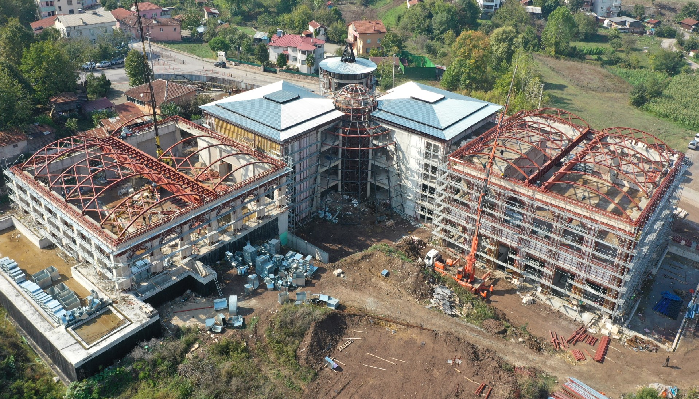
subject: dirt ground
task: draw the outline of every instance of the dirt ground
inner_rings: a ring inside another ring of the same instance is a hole
[[[14,228],[4,230],[0,231],[0,257],[8,257],[15,260],[20,268],[28,275],[33,274],[50,266],[54,266],[59,270],[60,279],[53,284],[64,283],[82,299],[90,295],[89,291],[85,289],[82,285],[73,280],[70,269],[76,262],[68,263],[58,256],[58,249],[40,249],[31,242]]]

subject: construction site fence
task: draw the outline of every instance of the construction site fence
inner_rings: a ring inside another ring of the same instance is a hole
[[[317,260],[319,260],[323,263],[329,263],[329,254],[316,246],[306,241],[301,238],[296,236],[289,232],[286,232],[286,245],[284,242],[284,237],[280,240],[283,244],[291,248],[296,251],[305,255],[309,255],[313,256]]]
[[[233,89],[243,91],[254,89],[260,87],[259,85],[244,82],[241,80],[232,79],[223,77],[192,74],[175,73],[171,74],[154,74],[154,79],[173,80],[185,80],[193,82],[211,83],[224,86],[227,86]]]

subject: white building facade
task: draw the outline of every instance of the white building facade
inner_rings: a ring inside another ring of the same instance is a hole
[[[86,13],[70,15],[61,15],[57,17],[54,27],[60,31],[62,37],[71,38],[86,38],[94,42],[100,35],[111,33],[117,26],[117,22],[111,13],[101,8]]]

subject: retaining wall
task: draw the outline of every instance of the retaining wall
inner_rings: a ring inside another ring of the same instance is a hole
[[[329,263],[329,256],[327,252],[322,250],[316,246],[290,233],[287,233],[287,245],[294,250],[301,253],[305,255],[310,255],[324,263]]]
[[[46,237],[39,237],[34,234],[30,229],[25,226],[17,219],[13,216],[12,218],[13,224],[15,228],[35,245],[41,249],[51,246],[52,242]]]

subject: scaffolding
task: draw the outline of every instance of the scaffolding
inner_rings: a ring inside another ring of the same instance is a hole
[[[385,209],[392,209],[397,203],[396,196],[400,194],[395,164],[395,143],[390,136],[390,130],[371,120],[371,114],[376,108],[376,98],[364,86],[354,84],[343,87],[335,96],[335,107],[345,114],[337,129],[326,131],[322,138],[319,157],[319,183],[322,189],[321,201],[326,200],[331,193],[338,193],[342,202],[355,204],[369,202]]]
[[[538,282],[543,291],[584,304],[617,319],[625,319],[646,273],[659,261],[667,245],[672,211],[678,199],[680,177],[689,165],[683,154],[672,150],[659,140],[645,132],[621,128],[594,131],[580,118],[564,111],[546,109],[516,114],[505,122],[495,144],[494,129],[453,153],[440,169],[438,196],[435,208],[435,234],[447,246],[462,254],[469,253],[476,217],[477,199],[484,183],[485,149],[497,146],[490,183],[483,204],[476,261],[478,266],[489,269],[498,269]]]

